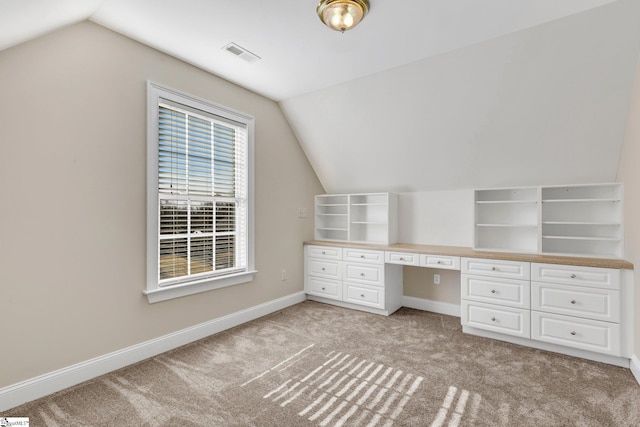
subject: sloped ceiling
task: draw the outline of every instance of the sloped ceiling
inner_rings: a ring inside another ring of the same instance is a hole
[[[171,1],[139,0],[0,0],[0,50],[86,18],[278,101],[327,191],[414,191],[522,185],[609,181],[614,180],[638,51],[640,26],[635,23],[640,3],[636,0],[371,0],[371,12],[359,27],[342,35],[323,27],[314,12],[316,0]],[[236,42],[263,58],[250,65],[220,49],[229,42]]]
[[[610,5],[338,85],[282,101],[281,105],[326,190],[332,192],[396,191],[403,192],[467,188],[607,182],[615,181],[640,41],[639,2],[617,2]]]

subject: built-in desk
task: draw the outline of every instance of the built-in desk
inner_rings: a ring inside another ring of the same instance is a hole
[[[416,266],[460,271],[461,301],[461,322],[463,332],[628,367],[633,350],[633,264],[625,260],[584,257],[478,251],[465,247],[406,244],[377,245],[313,240],[305,243],[305,290],[310,299],[388,316],[402,306],[403,289],[402,266]]]

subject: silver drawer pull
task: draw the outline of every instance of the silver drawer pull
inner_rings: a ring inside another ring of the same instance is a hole
[[[571,273],[570,278],[575,279],[576,278],[576,274],[572,274]]]
[[[402,261],[404,261],[404,257],[402,257],[398,258]]]
[[[496,271],[497,270],[496,267],[492,267],[491,269],[492,271]]]
[[[360,273],[360,276],[365,277],[365,273]]]
[[[365,258],[365,256],[363,255],[361,255],[360,258]]]
[[[570,335],[571,334],[573,336],[577,335],[576,334],[576,332],[575,331],[571,331]]]
[[[493,317],[492,316],[491,321],[495,322],[497,320],[495,319],[497,318]]]
[[[442,261],[438,261],[435,263],[439,264],[442,264]]]
[[[323,268],[321,268],[322,271],[326,271],[325,270],[324,266]]]
[[[365,298],[365,295],[363,294],[360,295],[361,298]]]
[[[576,304],[576,300],[571,300],[570,303],[572,304]]]
[[[323,256],[325,254],[327,253],[324,251],[322,251]]]
[[[496,292],[495,288],[494,290],[493,288],[491,291],[492,294],[495,294]]]
[[[322,287],[322,290],[325,291],[326,290],[325,287]]]

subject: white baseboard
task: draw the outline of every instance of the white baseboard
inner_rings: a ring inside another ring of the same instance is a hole
[[[630,369],[636,380],[640,385],[640,359],[634,354],[633,354],[630,361]]]
[[[436,301],[413,297],[407,296],[403,296],[402,301],[402,305],[405,307],[442,314],[461,317],[461,309],[460,305]]]
[[[23,404],[132,364],[236,326],[258,318],[306,300],[305,292],[299,292],[237,312],[154,339],[52,372],[15,384],[0,389],[0,412]]]

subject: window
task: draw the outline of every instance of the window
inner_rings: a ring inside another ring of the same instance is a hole
[[[250,281],[255,273],[253,259],[253,213],[252,178],[253,118],[207,101],[148,82],[147,180],[147,235],[147,288],[145,292],[150,303]]]

